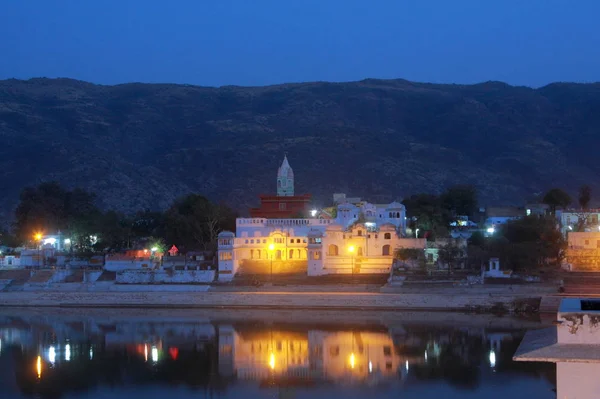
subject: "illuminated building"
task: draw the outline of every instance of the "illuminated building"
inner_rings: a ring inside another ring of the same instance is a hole
[[[275,209],[267,207],[261,215],[270,215],[274,217],[237,218],[236,223],[236,232],[221,232],[218,238],[218,255],[219,281],[230,281],[240,268],[251,274],[292,273],[305,273],[311,276],[330,274],[389,274],[395,251],[400,248],[425,248],[426,239],[406,238],[406,213],[404,205],[398,202],[378,205],[352,198],[348,198],[343,194],[334,194],[335,217],[331,217],[331,213],[317,210],[308,211],[309,218],[281,218],[284,206]],[[278,200],[294,199],[293,173],[286,157],[277,175]],[[307,207],[302,207],[302,213],[306,215]],[[298,207],[292,214],[298,214]]]

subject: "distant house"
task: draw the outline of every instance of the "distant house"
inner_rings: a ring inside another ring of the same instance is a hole
[[[515,207],[489,207],[486,211],[486,218],[485,225],[489,228],[505,224],[510,221],[519,219],[526,216],[526,212],[523,208]]]
[[[600,226],[599,222],[600,218],[600,209],[579,210],[571,209],[565,210],[556,210],[556,217],[561,231],[564,236],[566,236],[568,232],[576,231],[582,228],[586,231],[592,232],[593,231],[600,231]]]
[[[566,253],[566,263],[570,271],[584,270],[585,271],[600,271],[600,231],[594,232],[568,232],[568,245]]]

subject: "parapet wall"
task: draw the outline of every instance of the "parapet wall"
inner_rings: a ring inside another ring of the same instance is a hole
[[[173,271],[159,270],[126,270],[117,272],[116,279],[116,284],[191,284],[198,283],[207,284],[213,282],[215,275],[215,271],[211,270],[177,270]]]

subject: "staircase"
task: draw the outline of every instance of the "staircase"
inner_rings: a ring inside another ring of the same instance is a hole
[[[23,285],[30,277],[30,273],[28,270],[20,269],[16,269],[14,270],[0,270],[0,280],[11,280],[10,284],[7,285],[4,289],[4,291],[17,291],[23,289]]]
[[[582,296],[600,296],[600,273],[594,272],[570,272],[564,276],[563,294],[571,296],[577,295]]]
[[[74,270],[70,275],[65,278],[64,282],[67,283],[81,283],[83,282],[84,272],[83,270]]]
[[[47,283],[54,274],[54,270],[38,270],[40,271],[35,271],[33,275],[27,282],[28,284],[31,283],[35,283],[40,284]]]

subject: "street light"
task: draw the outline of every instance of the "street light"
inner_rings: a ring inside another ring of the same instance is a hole
[[[38,254],[38,270],[41,266],[41,241],[43,236],[42,235],[39,231],[38,233],[35,233],[34,238],[38,243],[37,242]]]
[[[272,279],[273,267],[272,269],[273,261],[273,252],[275,247],[273,243],[270,243],[268,247],[268,249],[270,256],[270,280],[272,283]]]
[[[352,262],[352,266],[351,270],[352,276],[354,273],[354,255],[355,247],[352,245],[351,244],[348,248],[348,252],[351,254]]]

